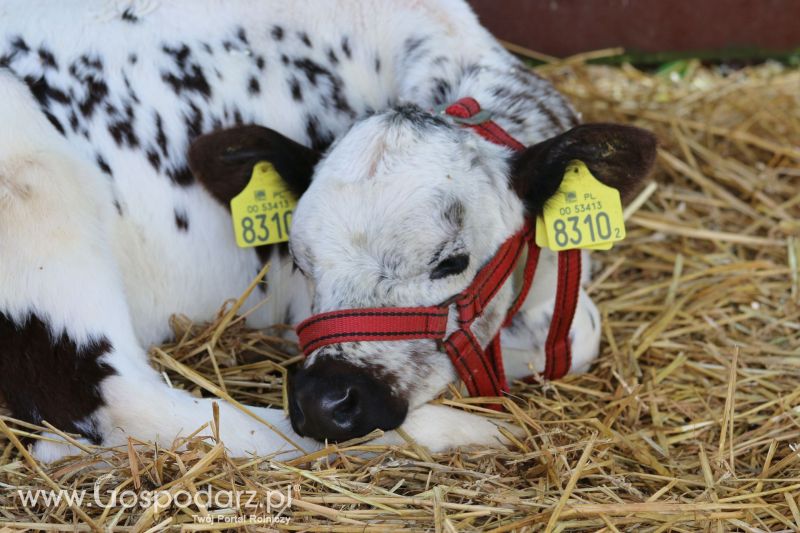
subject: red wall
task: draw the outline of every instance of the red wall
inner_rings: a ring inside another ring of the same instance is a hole
[[[596,49],[621,46],[633,50],[650,52],[708,50],[732,47],[756,47],[785,52],[800,47],[800,0],[469,0],[481,20],[497,37],[534,50],[559,57]]]

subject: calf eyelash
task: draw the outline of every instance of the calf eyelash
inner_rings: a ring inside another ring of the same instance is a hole
[[[432,280],[440,279],[459,274],[465,271],[469,264],[469,254],[457,254],[448,257],[438,263],[431,273],[429,278]]]

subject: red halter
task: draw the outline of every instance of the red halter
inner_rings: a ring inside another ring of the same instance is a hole
[[[296,329],[302,351],[307,357],[323,346],[345,342],[431,339],[441,343],[471,396],[499,396],[508,390],[503,365],[499,330],[484,350],[470,328],[512,274],[526,246],[528,251],[521,290],[508,312],[502,327],[507,327],[526,299],[532,283],[540,251],[536,244],[533,224],[528,220],[520,230],[503,243],[490,261],[479,271],[469,287],[443,304],[427,307],[350,309],[317,314],[299,324]],[[571,350],[568,336],[576,308],[580,284],[581,257],[580,250],[567,250],[558,253],[558,278],[554,313],[545,346],[546,358],[544,376],[549,379],[560,378],[568,372],[571,364]],[[525,147],[482,113],[478,102],[472,98],[463,98],[446,108],[445,112],[463,125],[471,128],[489,141],[520,151]],[[446,336],[449,312],[452,305],[457,312],[458,329]]]

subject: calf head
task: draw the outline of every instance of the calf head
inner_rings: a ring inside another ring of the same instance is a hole
[[[413,106],[406,106],[366,118],[356,124],[330,148],[316,165],[312,182],[302,196],[293,217],[290,247],[296,266],[307,279],[313,293],[313,314],[355,308],[432,306],[446,302],[466,288],[501,244],[522,226],[526,216],[535,216],[558,188],[567,165],[574,159],[583,160],[598,179],[620,190],[624,198],[633,194],[653,164],[656,142],[650,133],[633,127],[605,124],[582,125],[517,153],[484,140],[471,131]],[[325,346],[312,353],[290,379],[290,417],[297,433],[319,439],[340,440],[361,436],[375,429],[390,430],[402,424],[407,412],[430,400],[458,377],[450,360],[433,339],[377,342],[351,342]],[[513,296],[507,283],[471,328],[479,342],[485,346],[498,331]]]
[[[556,192],[569,161],[582,159],[599,179],[620,190],[624,198],[634,193],[653,164],[656,142],[652,134],[636,128],[609,124],[583,125],[517,153],[486,141],[469,130],[414,107],[404,107],[362,120],[337,142],[317,166],[312,183],[299,202],[294,218],[290,245],[296,265],[313,285],[313,313],[353,308],[430,306],[446,302],[469,285],[479,268],[491,258],[503,242],[522,226],[525,216],[538,215],[547,199]],[[320,439],[340,440],[359,436],[377,428],[387,430],[400,426],[408,410],[429,401],[457,377],[449,357],[431,339],[381,342],[354,342],[322,347],[310,355],[291,381],[290,414],[297,432]],[[511,287],[505,286],[472,328],[481,344],[487,344],[500,327],[512,298]]]

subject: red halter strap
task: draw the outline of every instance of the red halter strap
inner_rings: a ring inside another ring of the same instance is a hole
[[[540,250],[535,243],[535,230],[529,220],[524,227],[503,243],[490,261],[480,269],[469,287],[445,303],[438,306],[403,308],[371,308],[334,311],[315,315],[296,326],[302,352],[308,356],[321,347],[344,342],[431,339],[441,343],[470,394],[474,396],[499,396],[508,389],[503,366],[499,330],[484,350],[470,328],[512,274],[526,246],[528,250],[521,290],[508,312],[503,325],[507,327],[526,299],[534,277]],[[579,249],[559,252],[555,309],[545,345],[546,360],[544,378],[558,379],[568,372],[571,365],[571,352],[569,333],[577,305],[580,282],[581,258]],[[477,101],[472,98],[463,98],[446,108],[445,113],[490,141],[519,151],[525,148],[494,122],[485,117]],[[455,308],[458,328],[446,336],[450,306]]]
[[[415,308],[381,308],[335,311],[316,315],[298,325],[296,329],[303,352],[307,355],[319,348],[330,344],[368,340],[375,341],[383,341],[417,339],[442,339],[446,331],[448,312],[447,307],[419,307]]]

